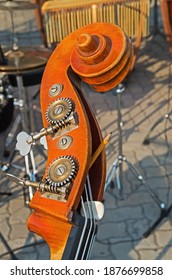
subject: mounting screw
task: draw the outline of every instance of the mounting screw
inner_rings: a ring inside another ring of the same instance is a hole
[[[63,89],[63,85],[61,84],[55,84],[52,86],[51,87],[49,91],[49,95],[53,97],[60,94],[61,93]]]

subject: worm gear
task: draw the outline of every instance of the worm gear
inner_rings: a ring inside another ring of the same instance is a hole
[[[49,123],[50,123],[53,125],[58,125],[60,128],[66,125],[67,124],[67,120],[70,115],[71,115],[72,111],[74,111],[74,105],[70,98],[59,98],[59,99],[51,103],[46,112],[46,117]]]
[[[54,190],[57,188],[65,186],[67,184],[71,183],[75,177],[77,173],[78,167],[77,161],[71,156],[62,156],[53,161],[50,166],[47,175],[46,180],[47,182],[50,186],[50,188],[54,188]]]

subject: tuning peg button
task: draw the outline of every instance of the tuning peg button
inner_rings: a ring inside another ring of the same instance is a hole
[[[46,136],[42,136],[40,139],[40,144],[43,145],[44,149],[48,150],[47,141],[46,140]]]
[[[30,152],[31,148],[31,146],[33,142],[32,136],[29,135],[25,132],[24,131],[20,132],[17,136],[17,140],[16,149],[19,150],[20,154],[20,155],[25,156]]]

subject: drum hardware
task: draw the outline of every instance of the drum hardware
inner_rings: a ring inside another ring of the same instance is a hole
[[[18,97],[13,99],[13,104],[15,108],[19,110],[19,112],[16,117],[14,121],[11,129],[6,138],[5,145],[4,156],[7,160],[1,163],[1,171],[6,172],[12,166],[25,172],[27,177],[34,182],[38,172],[37,168],[39,164],[45,161],[46,156],[44,152],[37,146],[35,146],[42,158],[38,165],[36,165],[34,155],[32,150],[24,159],[24,166],[20,166],[14,163],[13,162],[14,158],[16,155],[17,150],[14,148],[11,155],[9,148],[16,136],[20,125],[24,131],[30,132],[34,126],[33,115],[34,106],[29,99],[24,83],[28,86],[36,85],[40,81],[40,77],[37,80],[37,77],[42,75],[45,66],[48,58],[50,54],[49,50],[41,48],[34,49],[24,48],[14,50],[5,50],[4,53],[5,58],[8,63],[5,65],[0,66],[0,73],[7,74],[10,78],[16,78],[12,80],[18,92]],[[25,205],[28,205],[30,200],[33,195],[33,189],[29,188],[27,191],[23,190]]]
[[[9,126],[12,121],[14,108],[13,103],[13,98],[12,93],[13,91],[11,86],[9,82],[8,76],[3,74],[0,74],[0,132],[3,132]]]
[[[172,125],[172,121],[171,117],[172,111],[168,113],[167,113],[155,122],[150,129],[148,133],[143,141],[143,145],[149,145],[150,143],[150,138],[151,132],[153,132],[156,127],[162,122],[165,121],[165,122],[169,121]]]
[[[114,162],[107,173],[106,182],[106,188],[110,186],[110,187],[114,188],[114,179],[115,179],[118,192],[117,198],[124,199],[123,177],[123,163],[127,164],[128,169],[132,172],[132,173],[142,184],[144,186],[151,197],[160,208],[163,209],[165,207],[163,202],[161,202],[157,195],[154,193],[143,177],[140,173],[126,157],[123,153],[122,129],[123,125],[121,110],[121,95],[124,91],[125,90],[124,86],[120,86],[116,88],[115,89],[114,94],[116,95],[117,99],[117,103],[118,123],[118,157]]]
[[[170,84],[169,82],[168,91],[168,105],[167,112],[165,115],[165,116],[160,117],[152,126],[150,129],[143,142],[144,145],[149,145],[150,143],[150,135],[154,130],[161,122],[166,121],[164,122],[170,121],[171,124],[172,122],[171,116],[172,112],[171,110],[170,112]],[[159,218],[155,221],[151,227],[144,233],[144,237],[148,237],[161,222],[162,220],[168,216],[172,209],[172,204],[167,207],[166,207],[164,203],[162,208],[161,206],[161,210]],[[169,79],[170,81],[171,73],[171,63],[170,61],[169,68]],[[166,132],[166,125],[164,131]]]
[[[150,143],[150,135],[154,130],[161,122],[165,121],[166,124],[168,120],[172,125],[171,113],[172,115],[172,109],[170,112],[170,101],[171,99],[170,94],[171,84],[170,86],[171,71],[171,67],[172,65],[170,61],[169,68],[169,80],[168,93],[168,97],[167,112],[165,115],[165,116],[160,117],[152,126],[146,136],[143,142],[144,145],[149,145]],[[161,209],[160,215],[159,217],[148,230],[144,233],[144,237],[148,237],[153,231],[161,222],[162,220],[168,216],[172,209],[172,204],[167,207],[166,206],[164,202],[162,205],[164,207],[160,207]],[[167,130],[166,125],[165,123],[165,127],[164,132],[168,131]]]
[[[161,212],[159,217],[149,229],[145,232],[143,236],[146,238],[153,232],[156,227],[160,224],[162,220],[168,216],[172,209],[172,204],[167,208],[166,209],[164,204],[162,208],[161,206]]]
[[[150,196],[158,206],[160,209],[160,216],[155,222],[143,235],[144,238],[148,237],[161,221],[169,214],[172,209],[172,205],[170,205],[167,209],[165,203],[161,201],[157,195],[152,190],[143,177],[139,172],[132,164],[123,154],[122,149],[122,127],[123,127],[121,111],[121,95],[124,90],[125,90],[123,86],[119,86],[115,91],[117,98],[118,121],[118,133],[119,137],[118,141],[118,158],[116,159],[107,173],[106,182],[105,188],[109,187],[114,187],[114,183],[113,179],[115,176],[117,188],[119,194],[116,198],[124,199],[123,178],[123,163],[126,163],[128,168],[132,173],[142,184],[146,189],[148,193]]]

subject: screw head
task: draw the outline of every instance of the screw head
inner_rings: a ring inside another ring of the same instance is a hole
[[[72,144],[73,140],[73,138],[71,136],[67,135],[66,136],[62,136],[59,140],[57,144],[59,149],[62,149],[63,150],[67,148]]]
[[[63,89],[63,85],[61,84],[56,84],[52,85],[49,91],[49,95],[52,97],[59,95],[62,91]]]

